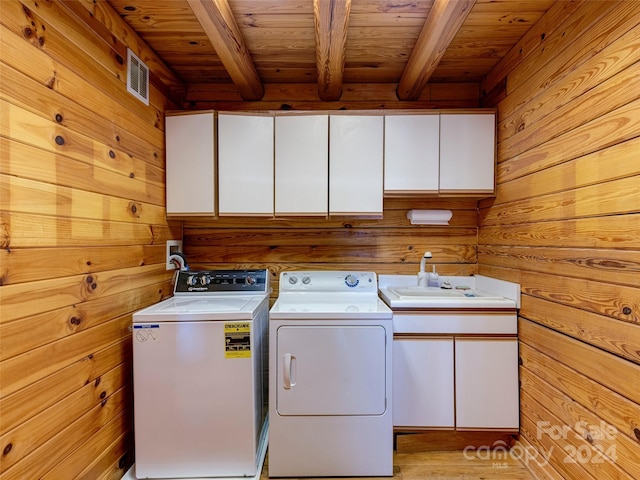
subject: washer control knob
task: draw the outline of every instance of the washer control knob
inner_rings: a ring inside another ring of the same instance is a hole
[[[302,282],[305,286],[306,285],[310,284],[311,280],[312,279],[308,276],[304,276],[306,277],[302,277]]]
[[[291,285],[295,285],[296,284],[298,280],[297,277],[293,276],[290,276],[289,278],[289,282]]]
[[[256,284],[256,278],[250,275],[248,275],[245,279],[245,284],[248,285],[252,285]]]
[[[188,286],[194,286],[196,285],[198,280],[196,276],[195,275],[191,275],[187,278],[186,282]]]
[[[200,283],[202,286],[206,286],[207,285],[210,283],[210,279],[206,275],[202,275],[200,278]]]
[[[350,274],[345,277],[345,283],[348,287],[352,288],[356,287],[359,283],[359,280],[357,276],[352,274]]]

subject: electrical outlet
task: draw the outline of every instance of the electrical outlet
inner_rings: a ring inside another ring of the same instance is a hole
[[[182,253],[182,248],[183,242],[180,240],[166,240],[166,270],[172,270],[176,269],[176,265],[169,261],[169,257],[173,254],[177,252],[178,253]]]

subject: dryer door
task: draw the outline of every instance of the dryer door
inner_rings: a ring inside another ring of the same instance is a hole
[[[384,327],[375,325],[297,326],[280,326],[277,332],[276,407],[279,415],[382,415],[386,409],[386,332]]]

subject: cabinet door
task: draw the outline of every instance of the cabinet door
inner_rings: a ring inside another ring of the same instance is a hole
[[[440,193],[463,193],[478,194],[482,193],[493,194],[495,190],[495,115],[491,113],[455,114],[443,113],[440,117]]]
[[[518,345],[516,339],[488,339],[456,338],[455,345],[456,427],[473,429],[482,428],[519,429]]]
[[[275,215],[326,215],[328,211],[328,115],[275,116]]]
[[[215,146],[214,139],[214,112],[204,112],[202,113],[167,115],[165,119],[166,151],[166,207],[167,215],[184,214],[198,214],[215,215],[215,192],[214,155]]]
[[[439,186],[439,114],[423,115],[385,115],[384,174],[384,194],[437,193]]]
[[[453,338],[432,338],[400,337],[393,340],[393,422],[395,427],[454,427],[454,365]]]
[[[273,115],[222,114],[218,114],[218,141],[219,215],[273,215],[274,131]]]
[[[366,116],[356,115],[330,115],[329,166],[329,209],[331,214],[344,215],[352,214],[381,216],[383,211],[383,116],[377,115]]]

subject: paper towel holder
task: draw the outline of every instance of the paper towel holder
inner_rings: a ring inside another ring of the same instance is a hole
[[[452,210],[419,210],[415,209],[407,211],[407,217],[413,225],[449,225],[449,222],[452,217]]]

